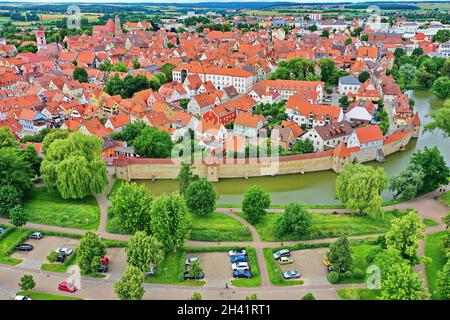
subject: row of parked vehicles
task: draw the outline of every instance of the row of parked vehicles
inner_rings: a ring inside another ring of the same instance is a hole
[[[283,265],[292,264],[294,261],[291,255],[291,252],[287,249],[283,249],[278,251],[273,254],[274,259],[277,260],[280,265]],[[292,269],[285,272],[283,272],[283,278],[286,279],[296,279],[301,277],[301,273],[298,270]]]
[[[247,253],[245,249],[233,249],[235,250],[230,250],[228,253],[230,257],[231,266],[232,270],[232,274],[234,278],[252,278],[253,276],[251,272],[249,263],[248,262],[248,257]]]
[[[33,250],[34,249],[33,245],[32,245],[28,243],[23,243],[17,246],[16,245],[16,250],[19,251],[23,251],[28,252]],[[28,239],[39,240],[43,238],[43,234],[40,232],[32,232],[28,237]],[[5,229],[1,228],[4,230],[7,230]]]

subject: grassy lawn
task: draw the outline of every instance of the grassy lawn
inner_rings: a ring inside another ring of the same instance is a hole
[[[264,248],[263,251],[269,277],[270,280],[273,285],[280,286],[286,286],[299,285],[303,284],[303,280],[285,280],[282,275],[281,268],[273,257],[273,250],[269,248]]]
[[[37,188],[28,195],[24,205],[25,210],[29,216],[29,221],[35,223],[87,230],[94,230],[98,227],[100,216],[100,211],[97,202],[93,196],[89,196],[83,199],[62,199],[57,192],[51,192],[44,188]]]
[[[159,263],[156,268],[156,272],[155,276],[151,277],[145,279],[145,282],[152,283],[172,284],[177,285],[198,286],[202,286],[206,283],[203,281],[195,281],[191,280],[185,281],[183,278],[183,273],[185,269],[184,263],[186,256],[186,252],[183,250],[179,250],[175,253],[172,253],[167,256],[165,260]]]
[[[74,250],[74,252],[66,259],[64,263],[56,263],[58,262],[52,263],[46,263],[42,264],[41,269],[41,270],[46,271],[64,273],[67,271],[67,268],[76,263],[76,250]]]
[[[76,297],[72,297],[63,295],[59,295],[42,292],[34,291],[21,291],[16,294],[18,295],[24,295],[29,297],[33,299],[34,300],[83,300],[83,299]]]
[[[431,264],[425,265],[426,273],[427,278],[430,292],[432,296],[432,299],[439,299],[439,296],[436,291],[437,272],[443,268],[446,261],[441,249],[441,244],[445,234],[445,230],[441,232],[439,232],[427,235],[425,239],[425,256],[430,257],[432,260]]]
[[[8,256],[14,252],[16,246],[22,243],[28,236],[31,232],[30,230],[11,227],[7,227],[10,228],[4,233],[0,239],[0,263],[12,265],[16,265],[22,262],[22,259],[12,258]]]
[[[111,199],[112,197],[119,188],[125,181],[120,179],[116,179],[108,195],[107,196],[108,199]]]
[[[435,220],[426,218],[422,220],[424,221],[423,222],[426,227],[430,227],[437,226],[438,224]]]
[[[380,295],[380,290],[368,289],[354,288],[356,289],[348,289],[336,290],[341,300],[377,300]]]
[[[346,232],[348,236],[383,233],[390,228],[391,220],[397,216],[392,212],[386,212],[384,219],[373,219],[369,217],[364,217],[338,214],[312,213],[312,232],[310,236],[302,239],[297,237],[286,237],[281,239],[275,236],[273,232],[274,226],[277,220],[282,214],[280,213],[270,213],[264,216],[258,223],[254,225],[261,237],[265,241],[283,241],[292,240],[292,241],[301,240],[336,237],[342,232]],[[241,213],[237,213],[240,217],[246,218],[245,214]]]

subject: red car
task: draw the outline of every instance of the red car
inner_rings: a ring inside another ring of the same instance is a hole
[[[103,257],[102,259],[101,257],[101,264],[104,265],[108,265],[109,263],[109,259],[107,257]]]
[[[71,283],[66,281],[64,281],[60,283],[58,287],[58,290],[67,292],[72,293],[73,293],[77,290],[75,286]]]

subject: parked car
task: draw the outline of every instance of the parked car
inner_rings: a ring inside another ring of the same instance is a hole
[[[56,262],[63,263],[64,263],[67,258],[67,255],[63,252],[59,252],[57,258],[56,257]]]
[[[282,265],[290,264],[294,262],[293,258],[290,256],[281,256],[279,260],[279,263]]]
[[[204,274],[205,273],[201,272],[200,273],[197,277],[193,277],[190,273],[191,272],[187,271],[185,273],[184,271],[183,278],[186,280],[197,280],[202,279],[204,278]]]
[[[240,255],[246,255],[246,250],[244,249],[233,249],[235,250],[230,250],[229,253],[230,258],[231,256]]]
[[[232,264],[232,270],[248,270],[250,269],[248,263],[246,262],[237,262]]]
[[[230,261],[232,263],[243,262],[247,262],[247,256],[245,255],[234,255],[236,256],[231,256]]]
[[[189,257],[191,258],[187,258],[185,261],[185,265],[188,266],[197,261],[198,261],[198,257]]]
[[[146,278],[149,277],[154,276],[156,272],[156,267],[153,265],[151,265],[149,271],[144,273],[144,275]]]
[[[75,286],[71,283],[67,281],[62,281],[58,286],[58,290],[67,292],[72,293],[73,293],[77,290]]]
[[[274,253],[273,256],[276,259],[278,259],[283,256],[290,256],[290,251],[287,249],[284,249],[280,250]]]
[[[253,277],[252,273],[248,270],[234,270],[233,273],[233,277],[236,278],[251,278]]]
[[[295,270],[290,270],[283,273],[283,278],[286,279],[291,279],[300,278],[301,275],[299,271]]]
[[[108,271],[108,265],[104,265],[102,264],[98,270],[98,272],[103,273],[109,272]]]
[[[102,259],[101,257],[100,263],[101,261],[101,265],[108,265],[109,263],[109,258],[105,257],[103,257]]]
[[[39,240],[43,238],[43,234],[40,232],[34,232],[27,237],[30,239],[32,239]]]
[[[26,252],[33,250],[33,245],[25,243],[24,243],[22,244],[21,244],[17,246],[16,245],[16,250],[19,251],[28,251]]]
[[[73,251],[72,249],[68,248],[58,248],[54,251],[58,253],[60,252],[64,252],[66,255],[70,255]]]
[[[33,299],[27,296],[22,295],[18,295],[16,296],[15,296],[13,300],[31,300]]]

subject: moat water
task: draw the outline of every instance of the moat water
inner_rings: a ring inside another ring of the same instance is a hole
[[[251,185],[258,184],[266,191],[270,193],[272,204],[285,204],[296,201],[306,204],[340,204],[335,198],[335,180],[337,175],[332,171],[324,171],[302,174],[283,175],[272,177],[263,177],[244,179],[223,179],[213,184],[218,197],[218,204],[240,204],[244,194]],[[412,139],[404,151],[401,151],[387,157],[383,163],[373,162],[369,165],[384,167],[388,176],[394,176],[406,168],[413,153],[422,148],[437,146],[450,166],[450,139],[444,139],[442,134],[438,131],[424,133],[422,129],[418,139]],[[443,106],[443,102],[427,91],[416,90],[408,93],[415,102],[414,110],[418,111],[421,117],[422,126],[431,120],[427,115]],[[139,183],[144,183],[154,195],[171,192],[178,189],[178,180],[166,180],[148,181],[138,180]],[[386,190],[383,195],[386,201],[392,199],[392,194]]]

